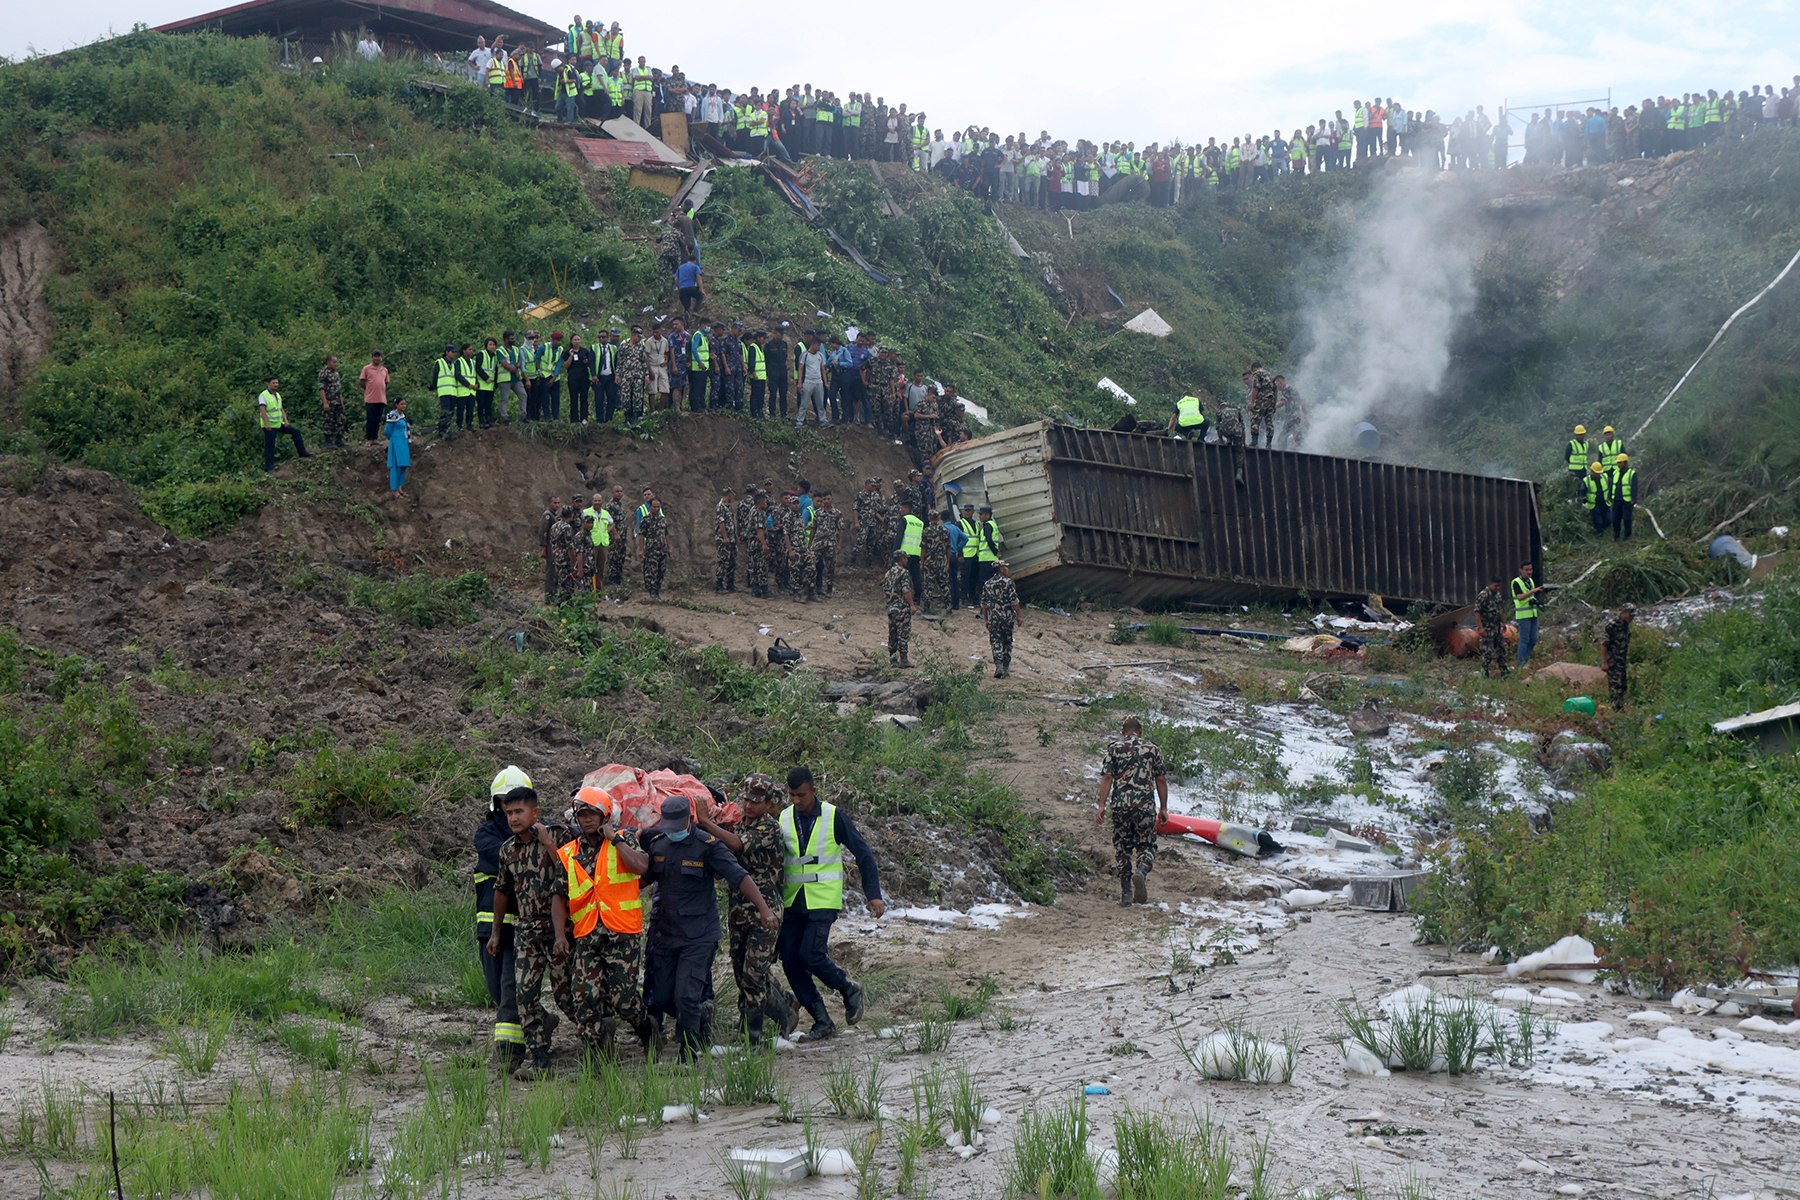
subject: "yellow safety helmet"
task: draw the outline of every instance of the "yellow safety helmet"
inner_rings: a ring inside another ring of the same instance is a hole
[[[1599,474],[1603,473],[1604,469],[1601,463],[1596,462],[1589,465],[1590,473]]]
[[[1616,455],[1616,462],[1621,463],[1625,463],[1629,461],[1629,457],[1625,452],[1621,452]]]
[[[519,788],[535,789],[531,779],[523,770],[515,765],[509,765],[496,774],[490,785],[490,797],[498,798]]]
[[[1605,434],[1611,434],[1615,432],[1614,428],[1609,425],[1603,428],[1602,432]]]
[[[576,807],[587,805],[609,814],[613,811],[614,801],[609,792],[599,786],[587,785],[579,788],[573,800]]]
[[[1584,425],[1579,425],[1579,424],[1574,427],[1573,433],[1576,435],[1586,436],[1587,431]]]

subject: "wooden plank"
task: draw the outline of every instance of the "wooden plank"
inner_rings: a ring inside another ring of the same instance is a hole
[[[686,156],[691,156],[686,119],[684,113],[666,112],[660,115],[659,131],[662,143]]]
[[[672,198],[680,188],[682,181],[681,176],[647,172],[637,167],[631,167],[628,177],[628,186],[645,188],[656,191]]]

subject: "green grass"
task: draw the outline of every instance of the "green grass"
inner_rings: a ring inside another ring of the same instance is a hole
[[[368,747],[328,744],[304,757],[282,783],[302,820],[313,823],[332,823],[341,809],[348,808],[361,815],[379,820],[411,815],[473,792],[485,776],[487,765],[437,739],[423,739],[405,745],[391,732],[381,743]]]

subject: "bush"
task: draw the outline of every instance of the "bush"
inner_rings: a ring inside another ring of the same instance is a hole
[[[284,785],[301,819],[313,823],[331,823],[345,807],[377,820],[417,813],[429,804],[468,794],[481,782],[482,774],[471,761],[440,740],[425,740],[406,747],[391,733],[380,745],[367,749],[323,747],[311,753],[296,766]]]

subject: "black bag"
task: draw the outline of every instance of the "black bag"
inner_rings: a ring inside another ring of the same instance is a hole
[[[784,665],[796,663],[803,661],[803,655],[797,650],[788,645],[783,638],[777,637],[767,652],[767,659],[773,665]]]

